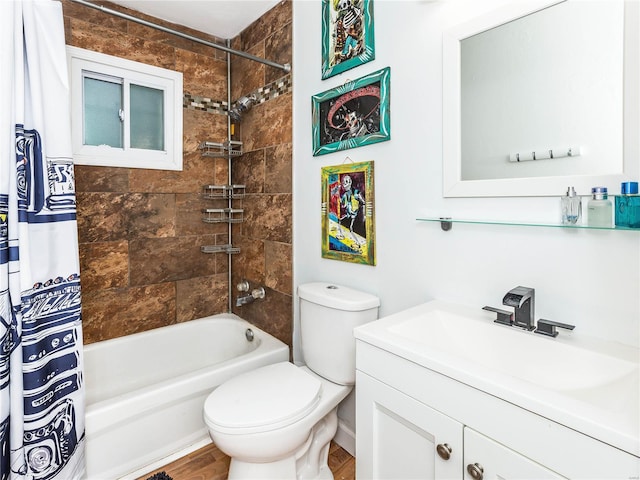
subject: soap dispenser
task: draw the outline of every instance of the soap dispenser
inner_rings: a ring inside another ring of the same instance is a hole
[[[582,212],[582,206],[581,197],[577,195],[573,186],[569,187],[565,196],[561,198],[562,224],[576,224],[580,220]]]

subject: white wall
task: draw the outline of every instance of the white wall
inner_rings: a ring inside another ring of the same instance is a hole
[[[321,1],[294,0],[293,50],[294,245],[294,285],[312,281],[332,281],[380,296],[382,317],[434,298],[478,306],[491,305],[500,307],[504,293],[518,285],[536,287],[536,316],[576,325],[573,335],[593,335],[636,346],[640,345],[640,232],[569,230],[538,227],[455,225],[451,231],[443,233],[437,223],[417,222],[416,218],[429,215],[442,216],[528,219],[539,218],[559,219],[559,198],[442,198],[442,30],[505,3],[509,0],[453,0],[433,2],[422,0],[374,0],[376,60],[326,80],[321,81]],[[347,156],[354,161],[375,160],[375,203],[377,266],[362,266],[321,258],[320,170],[323,166],[341,164]],[[316,157],[312,156],[311,123],[311,96],[387,66],[391,67],[391,141]],[[610,191],[618,191],[619,185],[609,185]],[[295,358],[301,359],[296,347]]]

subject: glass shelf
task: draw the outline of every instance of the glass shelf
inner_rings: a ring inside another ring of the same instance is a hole
[[[516,226],[543,227],[567,229],[605,230],[626,231],[633,231],[640,232],[640,228],[634,228],[614,226],[608,227],[600,227],[583,224],[568,225],[557,223],[535,222],[509,221],[477,220],[454,219],[447,217],[425,217],[416,219],[419,221],[426,222],[436,222],[441,224],[441,228],[445,231],[451,230],[453,223],[464,224],[491,225]]]

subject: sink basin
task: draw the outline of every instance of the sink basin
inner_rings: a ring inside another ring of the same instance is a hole
[[[356,339],[393,353],[432,370],[611,444],[636,455],[640,455],[640,349],[582,336],[577,332],[561,332],[556,339],[514,327],[494,323],[495,314],[481,309],[438,301],[432,301],[356,328],[354,332]]]
[[[638,364],[618,358],[564,343],[513,327],[499,325],[492,322],[491,317],[480,313],[473,316],[466,316],[457,312],[451,306],[447,309],[434,304],[433,308],[389,326],[389,332],[434,349],[479,363],[486,367],[553,390],[569,392],[577,390],[586,390],[613,384],[627,376],[638,376]]]

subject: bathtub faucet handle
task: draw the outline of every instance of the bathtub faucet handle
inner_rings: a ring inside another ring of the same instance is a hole
[[[237,285],[237,287],[236,287],[239,292],[247,292],[250,290],[250,286],[248,281],[243,279]]]
[[[261,299],[265,298],[266,293],[264,287],[257,287],[252,290],[251,295],[254,299]]]

